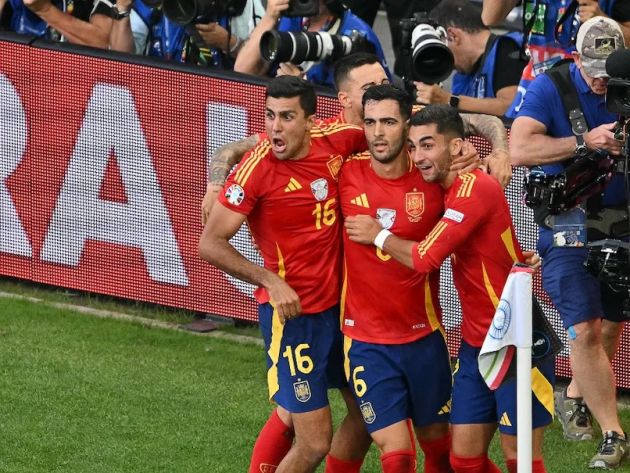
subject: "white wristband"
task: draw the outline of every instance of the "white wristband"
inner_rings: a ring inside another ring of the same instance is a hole
[[[393,234],[388,230],[386,229],[382,229],[376,236],[374,239],[373,244],[382,251],[386,238]]]

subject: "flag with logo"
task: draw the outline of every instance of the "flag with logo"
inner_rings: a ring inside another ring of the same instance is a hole
[[[564,347],[545,316],[537,300],[533,297],[532,284],[532,278],[533,270],[528,266],[518,263],[512,267],[504,288],[492,321],[478,357],[479,371],[490,389],[496,390],[505,379],[515,375],[514,357],[519,338],[516,329],[515,321],[532,310],[532,366],[558,354]]]

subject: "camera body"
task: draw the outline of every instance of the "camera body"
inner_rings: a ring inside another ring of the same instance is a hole
[[[538,212],[536,220],[540,224],[540,220],[550,214],[554,215],[573,208],[590,196],[602,190],[611,177],[614,163],[605,150],[596,149],[583,156],[575,157],[562,173],[549,175],[539,168],[531,170],[524,180],[523,186],[526,205]]]
[[[630,318],[630,243],[613,239],[605,239],[597,241],[588,244],[588,255],[585,265],[589,272],[603,283],[608,285],[614,292],[625,294],[625,299],[623,305],[624,313]]]
[[[163,0],[162,7],[164,14],[173,22],[184,27],[199,23],[206,23],[214,21],[223,16],[227,16],[232,17],[240,15],[244,10],[247,0]]]
[[[449,77],[454,68],[454,56],[446,44],[446,30],[428,17],[427,12],[416,12],[412,18],[403,19],[400,21],[402,50],[401,51],[401,59],[404,64],[404,79],[423,82],[429,84],[439,83]]]
[[[374,52],[374,47],[363,34],[355,30],[349,35],[331,34],[327,32],[308,32],[304,31],[294,32],[271,30],[263,33],[260,42],[260,50],[263,58],[273,63],[288,62],[299,64],[308,61],[317,62],[328,60],[334,61],[346,55],[356,52]]]

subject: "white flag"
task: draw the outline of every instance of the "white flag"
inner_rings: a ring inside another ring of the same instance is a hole
[[[522,340],[523,336],[516,331],[517,320],[532,311],[532,278],[533,270],[527,266],[516,264],[512,268],[505,284],[498,306],[478,357],[479,370],[489,388],[493,390],[497,389],[507,374],[517,346],[531,346],[531,340]]]

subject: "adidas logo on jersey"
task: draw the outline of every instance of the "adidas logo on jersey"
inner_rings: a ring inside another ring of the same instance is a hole
[[[500,419],[499,424],[505,426],[511,427],[512,425],[507,414],[507,412],[504,412]]]
[[[438,415],[442,415],[450,413],[451,409],[451,400],[450,400],[439,410]]]
[[[367,197],[368,196],[364,193],[350,200],[350,203],[358,206],[361,207],[370,208],[369,203]]]
[[[287,186],[285,187],[284,192],[292,192],[298,190],[302,188],[302,186],[297,180],[292,177],[291,177]]]

